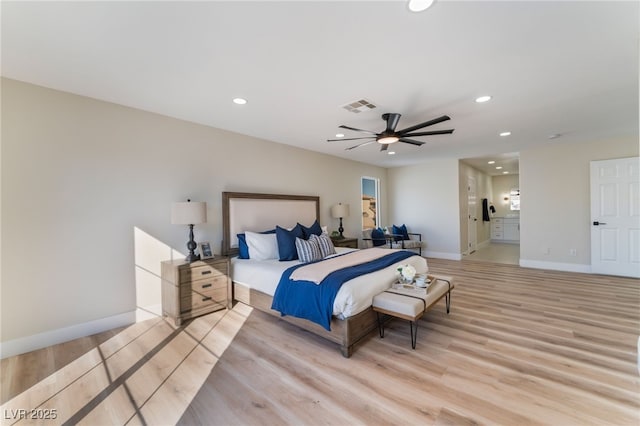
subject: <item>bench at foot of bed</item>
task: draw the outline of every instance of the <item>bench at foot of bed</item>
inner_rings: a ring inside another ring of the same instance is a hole
[[[410,321],[411,344],[413,349],[415,349],[417,337],[418,320],[433,306],[444,297],[446,302],[446,313],[450,312],[451,291],[454,287],[452,278],[445,276],[432,276],[432,282],[425,294],[420,290],[410,290],[390,289],[375,296],[373,300],[373,311],[376,312],[380,337],[384,338],[384,326],[382,314]]]

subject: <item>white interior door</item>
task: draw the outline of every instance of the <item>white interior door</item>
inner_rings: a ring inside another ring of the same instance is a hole
[[[468,254],[475,252],[477,248],[477,209],[476,182],[475,177],[471,176],[468,176]]]
[[[591,161],[591,264],[592,272],[596,273],[636,277],[640,276],[640,157],[596,161]]]

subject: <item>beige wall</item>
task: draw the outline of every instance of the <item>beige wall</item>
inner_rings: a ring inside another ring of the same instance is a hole
[[[208,202],[209,223],[195,226],[196,241],[209,241],[219,253],[221,240],[221,193],[225,190],[312,195],[321,196],[321,223],[337,230],[338,220],[330,218],[329,207],[336,202],[348,203],[357,210],[360,205],[360,179],[363,175],[381,178],[382,210],[386,208],[386,169],[341,159],[121,106],[10,80],[2,79],[2,326],[2,354],[31,349],[115,326],[131,320],[137,298],[145,298],[144,305],[159,303],[159,261],[185,252],[188,228],[169,224],[171,202],[190,199]],[[344,220],[345,234],[360,229],[360,215],[354,214]],[[150,291],[140,291],[140,283]]]
[[[410,231],[421,233],[426,243],[426,250],[423,250],[423,255],[442,258],[460,259],[460,246],[458,164],[458,159],[432,160],[420,165],[395,168],[388,169],[388,217],[395,225],[406,224]]]
[[[521,206],[520,221],[521,229],[520,264],[526,266],[584,272],[590,272],[590,234],[591,230],[590,203],[590,161],[639,156],[639,141],[636,137],[624,139],[573,143],[551,143],[520,152],[520,176]],[[576,249],[576,256],[568,254],[571,249]]]

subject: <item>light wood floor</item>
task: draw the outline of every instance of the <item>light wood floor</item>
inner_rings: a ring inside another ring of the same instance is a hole
[[[640,383],[637,366],[637,342],[640,331],[640,280],[529,269],[509,265],[469,261],[462,262],[428,259],[430,271],[456,277],[450,316],[445,314],[443,301],[421,320],[416,350],[411,350],[408,323],[397,319],[389,323],[383,340],[375,332],[358,346],[352,358],[344,359],[335,345],[239,303],[230,311],[222,311],[197,319],[177,330],[159,318],[91,338],[87,338],[2,361],[2,424],[13,424],[12,410],[37,408],[56,409],[57,418],[42,424],[183,424],[188,425],[376,424],[640,425]]]

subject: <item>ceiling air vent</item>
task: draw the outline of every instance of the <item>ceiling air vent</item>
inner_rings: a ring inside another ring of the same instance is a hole
[[[377,106],[367,100],[362,99],[357,101],[352,102],[343,106],[346,110],[355,113],[359,113],[371,109],[375,109]]]

